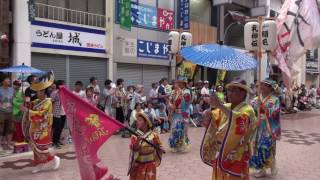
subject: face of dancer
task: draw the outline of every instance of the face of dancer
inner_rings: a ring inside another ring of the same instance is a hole
[[[230,104],[235,104],[237,105],[241,103],[241,102],[245,100],[246,95],[246,91],[243,90],[243,89],[236,87],[231,87],[229,88],[228,88],[227,92],[227,96],[228,102],[232,103]]]
[[[41,91],[37,91],[37,95],[38,99],[42,99],[41,100],[46,98],[46,95],[45,90],[39,90]]]
[[[147,124],[145,120],[143,120],[145,119],[139,116],[137,119],[137,128],[142,131],[145,132],[147,131]]]
[[[272,87],[270,85],[263,83],[261,83],[261,91],[262,95],[267,95],[271,93],[272,91]]]

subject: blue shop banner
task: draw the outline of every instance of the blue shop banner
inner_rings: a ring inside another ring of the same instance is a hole
[[[133,26],[144,27],[153,29],[157,29],[157,8],[152,6],[141,4],[139,4],[135,2],[131,2],[131,18],[132,24]],[[120,0],[117,0],[117,5],[116,3],[117,9],[117,21],[120,22]]]
[[[178,28],[182,28],[182,29],[186,30],[190,29],[190,0],[179,0],[178,3]]]
[[[167,59],[169,58],[168,53],[167,44],[165,43],[149,41],[141,40],[137,40],[137,47],[138,45],[137,51],[137,55],[138,57],[151,58],[163,59]]]

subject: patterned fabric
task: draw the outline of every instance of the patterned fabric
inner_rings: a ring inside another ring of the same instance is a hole
[[[188,92],[190,91],[175,91],[174,94],[172,103],[174,107],[173,120],[172,124],[171,135],[169,139],[169,147],[175,152],[184,151],[189,147],[190,143],[187,132],[187,126],[189,115],[189,106],[191,98],[190,94]]]
[[[53,157],[49,152],[49,148],[52,142],[50,141],[52,140],[51,135],[51,128],[53,120],[52,107],[51,99],[49,98],[44,99],[46,100],[41,101],[38,99],[32,102],[32,107],[29,111],[29,120],[31,124],[30,125],[29,133],[30,137],[30,141],[34,155],[34,159],[33,163],[36,165],[43,163],[47,163],[53,159]]]
[[[65,113],[61,104],[59,94],[59,90],[54,90],[56,91],[53,91],[51,95],[51,99],[53,104],[53,115],[54,117],[58,117],[58,119],[61,115],[65,115]]]
[[[273,95],[270,95],[264,99],[260,107],[260,113],[261,111],[259,126],[258,126],[253,140],[254,150],[253,155],[250,161],[250,166],[259,170],[269,168],[271,167],[272,163],[275,159],[276,145],[276,140],[280,138],[281,134],[280,117],[280,102],[279,98]],[[255,109],[257,109],[258,98],[254,98],[256,99],[252,103]],[[271,133],[268,129],[269,125],[271,129]]]
[[[138,139],[136,136],[132,136],[131,139],[131,143],[130,147],[131,151],[129,172],[130,176],[130,180],[156,180],[156,168],[159,166],[161,162],[161,158],[162,154],[156,150],[155,149],[155,148],[143,141],[138,142],[138,147],[133,148],[135,147],[133,145],[137,143]],[[161,142],[159,136],[155,133],[150,131],[143,135],[143,139],[144,138],[150,142],[161,147]]]
[[[250,140],[251,136],[254,131],[254,125],[256,122],[255,112],[251,106],[245,103],[242,103],[233,109],[232,110],[232,114],[229,119],[219,108],[212,111],[211,121],[205,133],[201,147],[201,157],[204,163],[213,167],[213,180],[249,180],[249,167],[248,163],[250,156]],[[231,104],[226,104],[225,107],[231,110]]]

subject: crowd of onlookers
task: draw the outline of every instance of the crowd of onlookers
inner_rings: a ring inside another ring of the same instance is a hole
[[[169,83],[168,79],[163,78],[158,82],[152,83],[151,88],[149,92],[145,92],[143,85],[139,84],[132,86],[126,86],[123,79],[117,79],[116,83],[109,80],[105,80],[104,87],[99,87],[97,78],[91,77],[89,86],[85,86],[81,81],[74,82],[73,93],[84,99],[84,100],[103,111],[110,116],[134,129],[136,125],[136,118],[135,114],[141,112],[148,114],[154,124],[156,130],[160,133],[165,133],[169,132],[172,118],[171,114],[167,107],[168,101],[170,101],[172,92],[174,91],[174,82]],[[21,124],[23,116],[20,107],[23,103],[30,102],[36,99],[36,93],[28,87],[22,88],[22,82],[18,80],[12,82],[8,76],[1,79],[0,94],[0,120],[1,146],[3,150],[12,150],[14,142],[24,142]],[[204,100],[204,97],[210,96],[212,93],[216,93],[221,102],[226,102],[224,86],[224,82],[219,82],[218,85],[214,84],[210,86],[210,82],[206,81],[198,81],[194,83],[192,80],[188,80],[186,88],[189,90],[191,97],[191,102],[188,108],[190,116],[189,120],[192,125],[197,126],[201,126],[201,120],[204,111],[210,107]],[[318,108],[319,106],[320,89],[312,85],[308,90],[305,85],[301,85],[301,87],[297,87],[290,91],[280,81],[278,94],[281,100],[281,108],[283,113],[292,113],[301,110],[309,110],[313,107]],[[56,148],[60,148],[63,144],[61,141],[61,135],[63,130],[66,126],[66,115],[59,98],[59,88],[66,83],[62,80],[58,80],[47,90],[47,96],[51,98],[53,105],[53,131],[52,140],[53,144]],[[257,94],[257,88],[256,83],[251,85],[252,92],[248,98],[253,99]],[[125,129],[118,132],[124,137],[128,137],[131,135]],[[36,80],[36,76],[31,75],[27,79],[28,84],[32,83]],[[69,136],[67,141],[72,142]]]

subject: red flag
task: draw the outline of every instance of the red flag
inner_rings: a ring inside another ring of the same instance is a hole
[[[107,167],[98,167],[97,164],[101,161],[97,156],[97,152],[99,149],[108,139],[113,133],[124,126],[120,123],[107,115],[82,99],[68,90],[64,87],[59,89],[61,101],[66,113],[69,126],[70,127],[74,145],[79,165],[81,177],[82,180],[97,180],[102,178],[107,172]]]

